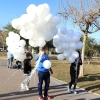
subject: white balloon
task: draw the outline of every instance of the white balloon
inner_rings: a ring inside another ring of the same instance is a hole
[[[60,44],[59,39],[60,38],[54,38],[53,41],[53,45],[56,47]]]
[[[68,59],[69,62],[72,63],[76,60],[74,58],[70,56]]]
[[[53,38],[53,40],[59,38],[58,34],[57,36],[56,34]]]
[[[61,24],[61,17],[57,16],[55,16],[53,20],[53,21],[57,26],[60,22]]]
[[[74,30],[70,29],[68,30],[67,31],[67,36],[72,37],[74,34]]]
[[[66,35],[67,31],[67,28],[64,26],[60,28],[60,32],[64,35]]]
[[[37,13],[40,18],[44,18],[45,16],[49,14],[50,10],[50,8],[48,4],[44,3],[45,4],[38,5],[37,8]]]
[[[50,32],[53,34],[54,37],[58,32],[58,29],[56,27],[55,29]]]
[[[9,40],[6,41],[7,46],[12,46],[13,41],[10,37]]]
[[[12,39],[17,42],[20,40],[20,35],[19,34],[15,34],[13,38]]]
[[[10,38],[14,38],[15,34],[13,31],[11,31],[8,33]]]
[[[45,13],[46,9],[45,11],[46,7],[42,4],[41,4],[37,6],[36,12],[39,17],[42,18],[44,17],[46,12]]]
[[[56,27],[57,26],[53,23],[48,23],[47,25],[47,29],[50,31],[54,30]]]
[[[55,51],[58,53],[62,53],[63,52],[62,47],[63,46],[58,45],[60,46],[56,47]]]
[[[53,21],[53,15],[51,13],[47,15],[44,19],[45,19],[47,23],[49,23]]]
[[[59,39],[59,40],[61,43],[65,43],[66,42],[66,38],[64,36],[60,36]]]
[[[12,48],[9,46],[8,45],[7,50],[11,52]]]
[[[71,56],[76,59],[77,58],[79,57],[79,53],[75,51],[73,52],[72,52]]]
[[[61,53],[60,49],[59,51],[58,48],[55,48],[55,50],[57,53]]]
[[[33,30],[28,30],[26,34],[27,39],[31,39],[35,36],[36,32]]]
[[[60,31],[60,29],[59,29],[57,34],[58,36],[62,36],[63,35]]]
[[[20,31],[20,35],[24,38],[27,39],[26,33],[27,34],[26,30],[24,28],[23,27]]]
[[[78,32],[73,33],[77,36],[82,37],[82,34],[79,32]]]
[[[29,25],[28,18],[28,14],[23,14],[20,18],[20,25],[23,27],[25,27]]]
[[[20,54],[24,54],[25,52],[24,48],[23,47],[19,47],[18,50],[19,55]]]
[[[77,43],[77,49],[80,49],[84,46],[82,42],[80,41],[78,42]]]
[[[74,42],[78,42],[80,39],[80,37],[76,35],[75,34],[72,38],[73,43]]]
[[[72,37],[68,36],[64,37],[66,38],[66,43],[71,43],[72,41]]]
[[[45,15],[49,14],[50,10],[50,6],[46,3],[44,3],[43,6],[45,6],[46,10],[45,8]]]
[[[37,47],[38,46],[37,41],[29,40],[29,45],[33,47]]]
[[[16,18],[18,19],[13,19],[11,23],[12,27],[19,30],[23,27],[20,25],[20,18]]]
[[[8,37],[6,37],[6,42],[9,41],[10,38]]]
[[[68,51],[64,51],[64,53],[63,53],[66,58],[67,56],[67,58],[72,54]]]
[[[24,61],[25,57],[25,55],[21,54],[16,54],[15,53],[14,58],[20,61]]]
[[[49,32],[45,32],[43,35],[43,37],[46,41],[50,41],[53,37],[53,33]]]
[[[31,23],[26,27],[25,28],[26,31],[31,30],[35,31],[36,29],[36,25],[32,23]]]
[[[58,54],[60,55],[57,55],[58,60],[62,60],[66,57],[62,54]]]
[[[63,51],[65,51],[69,49],[69,44],[65,43],[62,43],[62,47]]]
[[[14,48],[18,46],[18,42],[20,41],[12,41],[11,46],[12,47]]]
[[[45,38],[39,38],[38,41],[38,45],[39,47],[43,47],[46,43],[44,39]]]
[[[30,4],[27,8],[26,10],[27,14],[33,15],[36,10],[36,6],[34,4]]]
[[[31,15],[26,16],[29,18],[27,19],[29,23],[34,23],[35,25],[38,20],[38,15],[35,13],[34,13]]]
[[[77,44],[75,43],[70,43],[70,49],[75,50],[77,48]]]
[[[19,46],[22,47],[24,47],[26,44],[25,40],[20,40],[19,42]]]
[[[49,60],[45,60],[43,63],[44,68],[49,69],[50,69],[51,65],[51,62]]]
[[[43,33],[46,29],[46,21],[44,20],[39,20],[36,24],[36,30],[41,33]]]

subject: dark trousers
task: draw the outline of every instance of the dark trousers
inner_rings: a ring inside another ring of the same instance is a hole
[[[79,70],[76,71],[76,70],[72,68],[70,69],[70,73],[71,81],[69,83],[69,89],[71,89],[73,83],[74,86],[73,89],[76,89],[77,81],[79,73]]]
[[[50,81],[50,73],[48,72],[43,72],[39,71],[38,74],[38,81],[39,79],[38,88],[39,96],[42,96],[42,88],[43,80],[45,82],[44,91],[44,96],[47,96],[48,94],[49,87]]]
[[[13,58],[9,58],[7,62],[7,67],[10,68],[14,66],[12,66]]]

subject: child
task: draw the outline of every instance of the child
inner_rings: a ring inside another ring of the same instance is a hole
[[[30,81],[28,76],[29,76],[31,72],[31,61],[33,58],[33,57],[30,52],[27,52],[26,55],[26,59],[24,61],[24,70],[23,71],[26,76],[26,78],[21,84],[21,90],[29,90],[28,85],[29,87],[29,83]]]
[[[20,69],[22,69],[22,65],[21,61],[20,61],[16,59],[15,58],[15,63],[14,67]]]
[[[46,60],[50,60],[48,55],[46,53],[46,48],[45,47],[41,47],[39,50],[39,54],[34,58],[36,61],[40,60],[38,66],[37,65],[38,77],[39,82],[38,85],[39,99],[40,100],[44,100],[44,98],[49,99],[51,99],[51,98],[48,94],[49,87],[50,81],[50,76],[49,69],[45,69],[43,65],[43,62]],[[42,95],[42,88],[43,80],[45,82],[44,93],[44,97]],[[53,73],[52,69],[50,68],[51,73]]]

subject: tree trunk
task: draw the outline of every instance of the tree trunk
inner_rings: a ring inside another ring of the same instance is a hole
[[[84,58],[85,48],[85,44],[87,36],[87,33],[84,33],[83,36],[83,45],[84,45],[82,49],[82,55],[81,53],[82,61],[82,65],[80,67],[80,71],[79,75],[80,77],[84,75],[84,67],[83,69],[84,65]]]

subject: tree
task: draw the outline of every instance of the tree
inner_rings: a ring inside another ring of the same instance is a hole
[[[92,58],[94,53],[95,53],[96,49],[95,48],[96,40],[93,38],[91,38],[87,37],[86,42],[85,50],[85,54],[87,58],[88,64],[90,64]]]
[[[89,33],[90,34],[96,32],[100,30],[100,0],[58,0],[58,6],[59,4],[58,8],[59,6],[58,14],[62,16],[65,20],[68,20],[70,18],[73,24],[77,26],[83,33],[83,41],[84,47],[82,49],[82,61],[83,63],[81,67],[80,68],[80,76],[83,76],[83,71],[84,59],[85,45],[86,39]]]
[[[1,30],[0,31],[0,46],[3,47],[3,51],[6,44],[5,41],[5,35],[6,37],[5,31]]]
[[[100,41],[97,41],[94,46],[94,47],[96,51],[96,55],[98,58],[99,61],[100,59]]]

